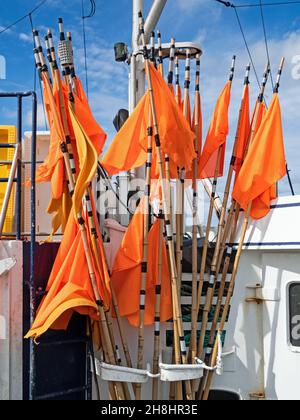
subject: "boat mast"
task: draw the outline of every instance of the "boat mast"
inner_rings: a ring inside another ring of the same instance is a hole
[[[142,55],[137,55],[141,48],[141,44],[139,30],[139,12],[144,13],[144,0],[133,0],[133,19],[132,42],[132,50],[129,86],[129,112],[132,113],[139,101],[145,93],[145,73],[143,59]],[[150,39],[151,33],[155,28],[160,18],[167,1],[168,0],[154,0],[145,23],[145,34],[146,42],[148,43]],[[131,171],[131,177],[140,179],[144,179],[145,175],[144,167]]]
[[[144,13],[144,0],[133,0],[133,19],[132,42],[132,53],[131,62],[130,83],[129,106],[130,113],[131,113],[145,92],[145,74],[142,56],[136,54],[140,51],[139,21],[138,16],[139,12]],[[148,43],[150,39],[151,33],[155,28],[160,18],[167,1],[168,0],[154,0],[145,23],[145,34],[146,42]]]

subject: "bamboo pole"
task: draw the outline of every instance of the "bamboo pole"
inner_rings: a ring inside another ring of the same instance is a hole
[[[130,354],[129,349],[128,343],[124,326],[120,313],[116,296],[112,282],[111,281],[110,286],[112,298],[112,302],[115,313],[122,346],[126,362],[126,365],[130,368],[134,367],[133,366]],[[93,212],[92,208],[95,208],[94,195],[92,191],[90,185],[88,193],[86,196],[86,200],[88,207],[91,201],[92,207],[88,208],[89,219],[91,228],[91,236],[93,241],[93,245],[95,250],[95,257],[97,261],[97,264],[100,268],[100,252],[97,234],[95,227],[95,223],[97,223],[92,216]],[[76,94],[76,83],[73,82],[76,80],[76,74],[74,62],[70,63],[71,76],[73,83],[73,89]],[[117,345],[115,345],[116,351],[115,350],[116,361],[121,364],[119,349]],[[73,56],[72,37],[70,32],[67,32],[67,37]],[[112,318],[111,313],[107,315],[109,325],[112,325]],[[128,388],[125,383],[124,386],[125,394],[127,395],[126,399],[128,399]],[[114,337],[111,331],[112,341],[114,341]],[[135,384],[132,384],[134,390],[135,388]],[[154,46],[154,55],[155,53],[155,44]],[[108,265],[106,260],[107,267]]]
[[[174,60],[171,60],[171,58],[173,55],[173,41],[174,43],[175,65],[175,97],[177,104],[181,106],[180,91],[180,84],[179,63],[179,59],[176,55],[176,49],[175,40],[171,39],[170,63],[169,70],[169,75],[168,80],[170,89],[173,89],[173,80],[172,73],[174,65]],[[182,382],[177,382],[175,383],[171,383],[170,388],[170,393],[172,393],[174,387],[175,395],[175,399],[180,401],[183,399],[183,395]],[[175,324],[174,329],[174,350],[180,345],[179,341],[178,330]],[[173,222],[172,198],[170,194],[170,206],[171,212],[170,210],[172,220]],[[178,231],[179,233],[180,226],[178,226],[178,219],[176,213],[176,235]],[[180,364],[181,360],[180,355],[177,359],[175,355],[174,359],[176,364]],[[178,198],[178,186],[179,188],[178,181],[176,183],[176,194]],[[170,83],[172,76],[172,86]]]
[[[236,278],[243,249],[246,235],[249,223],[250,215],[252,207],[252,202],[250,202],[245,212],[243,225],[240,238],[236,256],[235,259],[232,273],[224,307],[224,308],[218,330],[218,334],[222,335],[224,330],[234,290]],[[207,379],[206,385],[205,385],[202,397],[203,400],[208,400],[210,390],[213,378],[213,372],[209,372]],[[274,89],[274,93],[278,93],[280,84],[280,81],[285,60],[283,58],[280,63],[276,83]],[[217,340],[216,341],[214,347],[211,366],[214,366],[216,362],[217,353],[216,349],[218,345]],[[249,148],[251,144],[255,135],[255,125],[250,136]],[[264,98],[260,97],[261,104],[263,99]]]
[[[223,150],[223,144],[219,149],[218,154],[214,177],[213,186],[213,190],[211,195],[210,204],[206,228],[206,234],[202,252],[202,257],[198,290],[197,309],[197,314],[199,314],[204,283],[205,277],[206,266],[207,256],[209,244],[209,238],[213,215],[214,205],[214,201],[216,193],[217,182],[219,174],[219,168],[221,157]],[[212,293],[214,282],[214,277],[210,276],[209,284],[206,301],[203,313],[202,323],[200,337],[198,344],[198,358],[202,353],[202,348],[204,343],[207,323],[209,312],[209,300]],[[236,58],[234,55],[232,63],[229,80],[232,84],[235,68],[235,62]]]
[[[173,233],[170,219],[168,213],[167,198],[167,194],[164,182],[164,174],[163,167],[162,152],[159,132],[152,81],[150,69],[150,65],[144,31],[144,20],[141,11],[139,14],[140,27],[143,49],[145,66],[148,83],[148,88],[150,96],[150,103],[152,112],[155,142],[158,159],[158,163],[162,188],[163,205],[168,244],[172,283],[172,292],[175,312],[174,313],[180,339],[180,347],[182,363],[187,364],[187,353],[182,320],[180,300],[178,293],[178,280],[176,268],[173,239]],[[188,400],[192,398],[191,387],[189,380],[186,384],[186,392]]]
[[[160,209],[159,220],[160,228],[159,232],[158,255],[158,269],[156,287],[156,296],[155,311],[154,340],[153,363],[153,374],[158,374],[159,372],[160,343],[161,324],[161,294],[162,274],[163,240],[163,233],[164,229],[163,222],[163,214],[162,209]],[[152,400],[156,402],[159,398],[158,391],[159,393],[159,380],[154,377],[152,385]]]
[[[160,30],[158,28],[157,32],[158,44],[158,68],[162,76],[163,78],[164,76],[164,68],[163,57],[162,42],[162,38]]]
[[[149,108],[148,125],[148,151],[146,167],[146,180],[144,197],[145,195],[145,205],[143,210],[144,218],[143,247],[142,272],[140,291],[140,314],[138,338],[138,351],[137,368],[142,370],[144,361],[145,321],[146,286],[147,282],[148,264],[149,235],[149,230],[150,226],[149,221],[150,194],[151,184],[152,151],[153,126],[152,125],[152,110]],[[141,394],[142,388],[141,384],[136,384],[135,392],[136,400],[141,400]]]
[[[243,113],[245,105],[245,99],[246,89],[249,84],[250,64],[249,64],[246,69],[243,92],[239,114],[236,133],[232,155],[225,187],[224,196],[222,206],[221,215],[219,220],[217,238],[212,262],[210,272],[211,280],[213,287],[209,289],[204,310],[204,318],[202,322],[202,333],[205,334],[208,321],[208,317],[212,307],[212,303],[216,285],[218,280],[221,265],[223,257],[223,253],[220,257],[220,252],[222,248],[222,242],[224,231],[224,226],[226,222],[227,207],[236,160],[236,155],[239,142],[239,136]],[[204,348],[204,337],[202,334],[202,340],[198,350],[198,357],[201,358]]]
[[[240,213],[240,208],[236,202],[232,201],[229,213],[225,225],[219,257],[218,266],[218,271],[219,273],[225,250],[226,249],[225,257],[222,275],[215,313],[214,316],[210,333],[209,342],[208,346],[206,350],[205,362],[208,363],[213,351],[215,337],[217,326],[221,311],[224,292],[226,284],[227,276],[233,252],[233,243],[235,239],[239,213]],[[243,159],[246,157],[247,151],[256,131],[257,121],[260,110],[260,107],[264,99],[264,94],[270,70],[269,63],[267,65],[264,73],[258,100],[258,107],[256,108],[256,112],[253,118],[253,124],[246,147]],[[202,379],[199,389],[199,395],[202,395],[208,373],[206,370]],[[228,245],[226,246],[228,236],[230,236]]]
[[[177,225],[178,233],[176,230],[176,247],[177,263],[178,283],[179,295],[181,295],[182,274],[183,254],[185,219],[185,168],[179,168],[179,179],[178,183],[179,187],[179,195],[178,200],[180,204],[179,214],[176,215],[177,221]],[[189,117],[190,95],[190,70],[191,56],[190,51],[191,50],[187,49],[186,53],[185,76],[184,93],[183,112],[184,116],[188,121]]]
[[[200,55],[198,54],[196,58],[196,72],[195,95],[194,132],[195,130],[195,142],[194,146],[197,157],[193,162],[193,178],[192,182],[193,194],[193,216],[192,239],[192,299],[191,322],[191,330],[190,355],[190,361],[195,364],[195,358],[197,354],[197,322],[198,318],[197,307],[197,296],[198,274],[198,218],[197,220],[198,212],[198,189],[197,185],[198,171],[198,160],[199,152],[198,148],[199,142],[199,117],[200,111],[199,107],[200,87]]]

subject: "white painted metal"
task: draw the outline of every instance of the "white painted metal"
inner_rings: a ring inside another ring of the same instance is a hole
[[[13,258],[7,258],[0,260],[0,277],[6,274],[15,266],[16,262],[17,261]]]
[[[275,249],[288,250],[300,249],[300,225],[299,221],[300,201],[300,196],[283,197],[279,198],[273,202],[273,208],[268,216],[258,221],[254,221],[249,225],[245,241],[247,250],[269,250],[271,251]]]
[[[151,32],[153,31],[157,24],[160,18],[164,8],[166,6],[167,0],[153,0],[153,3],[146,20],[145,23],[145,37],[147,44],[149,41],[151,36]]]
[[[0,260],[9,260],[14,261],[14,266],[8,271],[0,276],[0,400],[22,400],[23,378],[23,353],[22,348],[23,344],[23,243],[15,241],[8,242],[0,241]]]
[[[299,372],[300,368],[300,348],[292,347],[289,338],[289,314],[288,291],[289,285],[294,282],[300,282],[299,226],[298,219],[300,200],[300,196],[281,198],[273,203],[275,207],[269,216],[258,222],[252,222],[248,228],[248,240],[250,244],[243,253],[236,283],[228,325],[224,351],[234,346],[236,350],[234,357],[233,369],[226,368],[226,358],[224,373],[221,377],[215,377],[213,388],[236,392],[244,399],[258,399],[265,398],[271,400],[300,400]]]

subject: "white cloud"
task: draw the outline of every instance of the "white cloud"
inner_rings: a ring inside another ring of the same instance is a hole
[[[19,39],[25,42],[28,42],[33,43],[33,41],[32,36],[25,33],[20,33],[19,35]]]

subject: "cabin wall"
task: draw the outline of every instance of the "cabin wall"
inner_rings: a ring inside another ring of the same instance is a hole
[[[227,330],[224,352],[234,352],[224,358],[224,375],[215,378],[213,388],[233,391],[239,394],[243,399],[300,400],[299,374],[300,368],[300,348],[292,347],[290,343],[289,308],[288,288],[291,282],[300,282],[300,256],[298,251],[293,252],[284,250],[275,252],[245,251],[242,256],[237,278]],[[255,296],[263,300],[254,300]]]
[[[14,267],[9,271],[0,275],[0,400],[22,400],[23,396],[23,343],[23,246],[22,242],[12,241],[0,241],[0,266],[3,265],[5,260]]]

